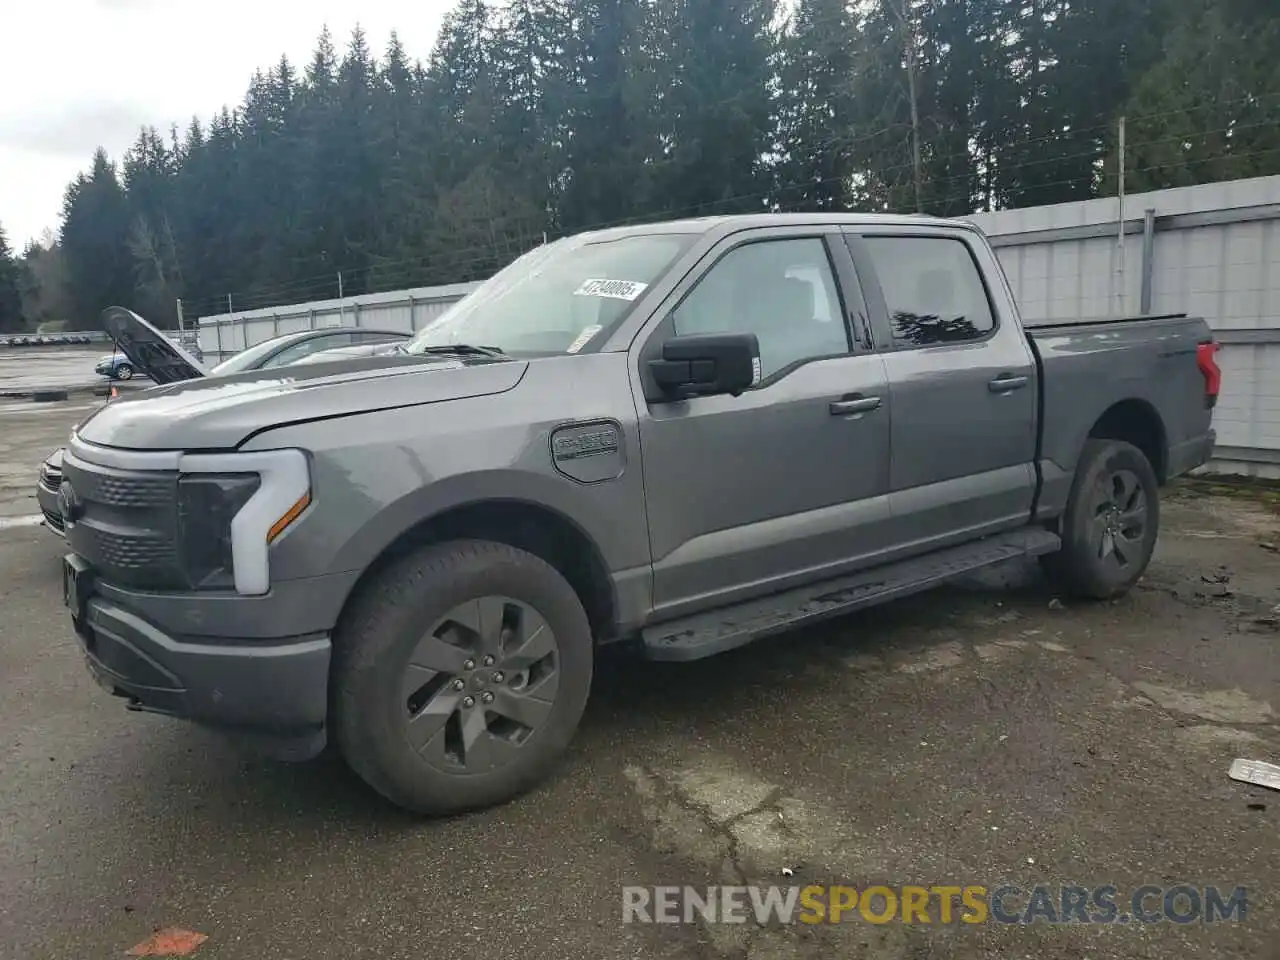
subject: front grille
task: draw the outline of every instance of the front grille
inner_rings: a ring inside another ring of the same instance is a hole
[[[82,500],[115,508],[138,509],[164,509],[174,506],[176,501],[176,478],[173,474],[133,473],[114,471],[110,473],[81,473],[73,485]]]
[[[60,515],[51,511],[42,509],[42,513],[45,521],[52,529],[60,533],[64,533],[64,528],[63,521]]]
[[[76,546],[79,553],[103,571],[173,571],[177,565],[176,549],[172,538],[163,533],[151,531],[108,529],[89,525],[84,519],[76,523]]]
[[[73,550],[88,562],[104,580],[126,586],[167,589],[184,587],[177,551],[177,474],[172,472],[136,471],[105,467],[68,456],[63,461],[63,476],[73,489],[79,509],[74,521],[66,525],[66,537]]]

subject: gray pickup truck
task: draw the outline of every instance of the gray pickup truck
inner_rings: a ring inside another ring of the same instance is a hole
[[[622,642],[657,660],[697,660],[798,625],[909,594],[1002,561],[1037,556],[1060,589],[1088,599],[1118,596],[1143,574],[1157,539],[1160,485],[1210,459],[1220,375],[1207,323],[1183,316],[1068,323],[1025,330],[998,261],[980,231],[955,220],[815,214],[710,218],[605,230],[547,244],[515,261],[419,333],[404,353],[178,383],[123,398],[92,414],[70,437],[59,496],[69,548],[63,571],[65,600],[93,676],[135,709],[189,718],[236,734],[287,760],[314,757],[331,739],[364,780],[400,806],[424,813],[454,812],[509,800],[548,775],[569,745],[588,699],[598,648]]]

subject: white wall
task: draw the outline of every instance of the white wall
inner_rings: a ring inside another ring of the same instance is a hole
[[[1187,313],[1204,317],[1224,346],[1217,359],[1224,372],[1223,390],[1215,416],[1219,451],[1212,470],[1280,477],[1280,178],[1275,176],[1128,195],[1124,211],[1125,233],[1123,262],[1118,252],[1119,201],[1114,198],[968,216],[989,235],[1006,270],[1028,326],[1043,320],[1142,313],[1144,272],[1149,281],[1148,313]],[[1147,210],[1153,211],[1149,260],[1143,257]]]
[[[212,365],[248,347],[280,335],[311,329],[345,326],[356,326],[370,329],[412,332],[420,329],[454,303],[461,299],[479,284],[473,283],[421,288],[291,305],[198,318],[198,343],[208,365]]]

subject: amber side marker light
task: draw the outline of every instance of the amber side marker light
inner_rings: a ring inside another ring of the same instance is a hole
[[[301,514],[309,505],[311,501],[311,495],[309,490],[293,504],[272,526],[269,530],[266,538],[268,543],[274,542]]]

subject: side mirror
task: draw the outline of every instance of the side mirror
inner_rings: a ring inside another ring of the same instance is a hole
[[[665,399],[685,399],[690,397],[725,394],[737,396],[750,387],[759,379],[759,345],[755,334],[717,334],[677,337],[667,340],[662,346],[662,358],[649,361],[650,373]]]

